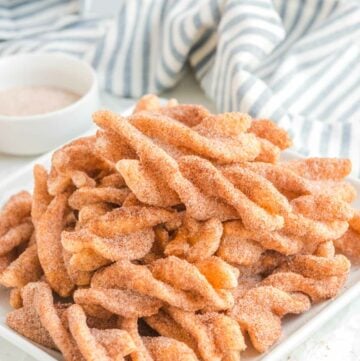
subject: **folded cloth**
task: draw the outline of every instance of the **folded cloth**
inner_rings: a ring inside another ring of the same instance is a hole
[[[189,63],[207,95],[213,100],[219,111],[237,110],[250,113],[254,117],[269,117],[292,132],[296,150],[306,155],[339,156],[352,158],[355,175],[360,176],[360,2],[356,0],[188,0],[117,0],[117,11],[112,18],[98,18],[81,14],[79,1],[70,0],[0,0],[0,56],[26,52],[64,52],[86,59],[97,69],[102,88],[120,96],[136,97],[149,92],[157,93],[176,85]]]

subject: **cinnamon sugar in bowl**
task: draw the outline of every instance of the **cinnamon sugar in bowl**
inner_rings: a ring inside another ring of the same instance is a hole
[[[17,155],[33,155],[46,152],[83,133],[91,126],[91,115],[99,106],[98,86],[95,71],[87,63],[74,57],[60,54],[26,54],[0,58],[0,152]]]

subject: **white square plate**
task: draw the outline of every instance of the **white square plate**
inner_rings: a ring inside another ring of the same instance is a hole
[[[304,314],[295,316],[287,316],[283,319],[282,326],[283,334],[279,342],[275,345],[265,354],[260,355],[250,348],[242,356],[242,360],[247,361],[276,361],[285,356],[298,345],[313,334],[316,329],[317,329],[336,314],[341,309],[360,295],[360,267],[353,267],[348,280],[344,288],[341,293],[336,299],[318,304],[314,306]],[[8,327],[5,322],[6,315],[11,309],[8,303],[8,291],[0,287],[0,337],[4,338],[39,361],[47,361],[62,360],[61,355],[57,352],[45,348],[33,343],[20,335]],[[35,163],[41,164],[49,168],[51,157],[50,153],[41,157],[10,177],[0,184],[0,205],[12,194],[23,189],[31,191],[33,183],[32,178],[32,168]],[[284,152],[284,159],[294,159],[301,157],[291,152]],[[354,179],[348,179],[352,184],[360,195],[360,182]],[[357,198],[354,204],[356,208],[360,208],[360,198]]]

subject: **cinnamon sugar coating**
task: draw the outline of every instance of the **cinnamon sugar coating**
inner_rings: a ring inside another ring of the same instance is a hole
[[[164,103],[153,94],[141,98],[130,116],[121,116],[109,111],[98,111],[92,116],[99,127],[95,135],[74,140],[54,153],[49,171],[39,165],[35,165],[33,195],[23,191],[11,197],[0,212],[0,284],[10,289],[10,303],[14,310],[8,314],[7,324],[20,334],[46,347],[59,350],[67,361],[239,361],[246,346],[265,353],[281,336],[281,323],[284,315],[305,313],[313,304],[333,298],[342,291],[353,262],[360,262],[360,211],[353,209],[351,203],[356,197],[355,188],[344,179],[351,172],[351,163],[347,159],[313,158],[279,162],[281,151],[291,146],[291,140],[286,131],[267,119],[252,119],[249,115],[237,112],[213,114],[200,105],[180,104],[174,99]]]

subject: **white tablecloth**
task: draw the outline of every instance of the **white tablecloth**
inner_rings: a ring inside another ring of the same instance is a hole
[[[290,354],[285,359],[277,361],[360,361],[360,300],[357,300],[341,311],[336,317],[321,328],[309,339]],[[173,90],[162,95],[165,97],[175,97],[181,102],[187,102],[203,104],[211,110],[215,109],[214,105],[207,99],[191,75],[189,75],[182,80]],[[10,174],[34,159],[33,157],[11,157],[0,153],[0,181]],[[0,334],[0,361],[35,361],[35,359],[19,350],[15,347],[2,339]],[[104,100],[107,106],[119,112],[126,109],[134,103],[134,100],[124,99],[118,99],[106,96]]]

